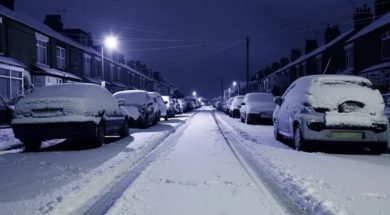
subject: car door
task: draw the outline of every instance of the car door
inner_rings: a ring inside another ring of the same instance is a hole
[[[292,113],[294,110],[293,105],[294,107],[294,102],[296,90],[296,85],[294,82],[286,91],[284,95],[282,97],[284,101],[280,107],[278,113],[277,117],[279,132],[286,136],[290,136],[290,117]]]

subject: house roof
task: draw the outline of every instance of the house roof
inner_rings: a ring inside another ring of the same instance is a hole
[[[330,42],[319,47],[311,52],[307,54],[302,56],[294,61],[291,62],[285,66],[273,73],[268,76],[270,76],[274,74],[279,73],[289,68],[306,60],[323,52],[334,45],[338,42],[347,37],[354,31],[352,29],[340,35]]]
[[[367,68],[360,72],[361,73],[369,72],[371,71],[383,69],[388,68],[390,68],[390,62],[385,62],[380,64],[379,64],[371,66],[372,67]]]
[[[96,55],[101,57],[101,53],[90,47],[82,45],[58,32],[52,29],[43,23],[39,22],[25,14],[14,11],[7,8],[1,5],[0,6],[0,15],[4,16],[21,23],[28,26],[37,31],[48,36],[55,38],[63,42],[82,50],[87,53]],[[127,69],[147,79],[152,80],[152,78],[146,76],[138,71],[135,70],[124,64],[116,62],[111,59],[103,57],[108,61],[122,67]]]
[[[20,67],[25,68],[26,66],[22,63],[18,61],[17,60],[10,57],[2,56],[0,56],[0,63],[6,64],[12,66]]]
[[[373,31],[388,24],[390,24],[390,12],[389,12],[379,19],[370,24],[357,33],[348,40],[347,43],[351,42]]]

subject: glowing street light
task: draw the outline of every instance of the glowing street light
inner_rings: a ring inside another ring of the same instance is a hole
[[[237,86],[237,82],[235,80],[233,83],[234,88],[235,87]]]
[[[197,96],[197,92],[195,91],[194,90],[192,94],[194,98],[195,97]]]
[[[112,36],[107,36],[103,41],[103,45],[102,43],[101,48],[102,68],[102,86],[105,87],[105,79],[104,74],[105,76],[104,67],[104,47],[105,47],[110,50],[116,50],[118,45],[118,41],[116,37],[111,35]]]

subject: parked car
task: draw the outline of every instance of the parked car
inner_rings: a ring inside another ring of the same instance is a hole
[[[229,109],[231,105],[234,98],[235,97],[232,97],[228,99],[225,104],[224,108],[224,112],[227,114],[229,114]]]
[[[274,96],[270,93],[249,93],[247,94],[246,94],[240,108],[240,116],[241,122],[246,122],[247,124],[252,123],[261,122],[265,120],[272,121],[272,118],[273,112],[276,106],[274,102]]]
[[[373,153],[379,154],[385,152],[388,146],[389,131],[388,120],[384,114],[384,104],[383,99],[379,91],[371,88],[372,85],[370,81],[362,77],[338,75],[319,75],[303,77],[291,84],[282,97],[275,98],[275,102],[277,106],[273,114],[275,138],[279,140],[285,138],[294,140],[294,145],[297,150],[305,150],[309,147],[322,142],[330,143],[353,144],[358,144],[362,146],[369,147]]]
[[[174,108],[175,114],[182,114],[183,112],[183,111],[178,101],[178,99],[172,99],[174,104]]]
[[[129,124],[130,126],[135,127],[147,128],[153,125],[157,124],[158,120],[154,108],[154,103],[152,98],[147,91],[140,90],[124,90],[126,91],[121,91],[114,93],[114,97],[119,100],[124,100],[124,107],[126,111],[126,115],[128,116]]]
[[[390,119],[390,94],[384,94],[382,95],[384,100],[385,106],[385,108],[384,113],[387,118]]]
[[[185,112],[189,112],[195,110],[196,108],[196,104],[194,99],[186,98],[185,100],[186,104],[186,108]]]
[[[28,96],[19,100],[16,105],[12,122],[12,126],[15,136],[23,142],[27,151],[39,151],[42,141],[52,139],[85,139],[84,143],[88,143],[97,147],[103,145],[105,135],[118,133],[122,138],[129,135],[127,119],[122,108],[124,101],[118,101],[104,88],[98,85],[77,83],[66,84],[47,86],[36,90]]]
[[[150,94],[154,102],[154,106],[158,119],[163,118],[166,122],[168,119],[168,111],[167,107],[164,102],[160,94],[156,92],[151,92]]]
[[[187,108],[187,104],[185,100],[181,98],[179,99],[177,99],[179,105],[182,113],[184,113]]]
[[[13,109],[4,99],[0,94],[0,128],[9,127],[11,122],[13,113]]]
[[[171,118],[175,117],[175,104],[173,100],[170,96],[162,96],[163,99],[168,111],[168,117]]]
[[[233,99],[229,108],[229,115],[234,118],[239,118],[240,116],[240,111],[241,105],[243,101],[244,97],[243,95],[238,95],[240,96],[235,96]]]

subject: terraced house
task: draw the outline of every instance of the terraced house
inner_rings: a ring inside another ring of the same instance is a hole
[[[139,89],[158,92],[165,95],[173,94],[174,87],[160,74],[158,81],[153,76],[153,71],[145,66],[141,68],[134,67],[131,61],[126,61],[124,55],[117,53],[105,54],[102,60],[101,46],[94,46],[91,34],[80,29],[63,29],[60,15],[47,15],[44,23],[39,22],[30,17],[14,10],[14,0],[1,0],[0,7],[0,95],[7,100],[14,99],[31,89],[48,85],[75,82],[83,82],[99,84],[103,84],[112,92],[128,89]]]

